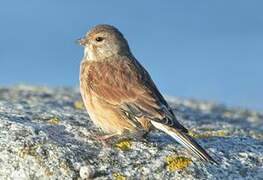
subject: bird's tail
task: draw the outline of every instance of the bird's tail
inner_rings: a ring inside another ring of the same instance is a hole
[[[152,121],[152,124],[158,129],[166,133],[172,137],[187,149],[199,157],[204,161],[207,161],[212,162],[218,164],[200,145],[189,135],[188,134],[176,129],[155,121]]]

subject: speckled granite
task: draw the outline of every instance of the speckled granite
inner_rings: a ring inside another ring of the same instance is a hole
[[[138,140],[128,141],[124,148],[113,143],[107,146],[93,139],[96,135],[101,133],[90,121],[86,112],[82,107],[78,90],[71,88],[50,88],[27,86],[15,86],[7,88],[0,88],[0,179],[87,179],[91,178],[100,179],[226,179],[262,179],[263,175],[263,114],[247,110],[229,108],[224,106],[211,103],[170,98],[168,100],[181,122],[190,130],[192,135],[197,138],[199,143],[208,150],[213,157],[218,161],[220,165],[204,164],[187,152],[184,148],[167,136],[159,132],[151,132],[146,140]],[[175,161],[173,157],[182,157],[191,160],[182,163]]]

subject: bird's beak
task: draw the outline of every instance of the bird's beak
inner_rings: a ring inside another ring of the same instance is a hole
[[[79,38],[81,39],[77,39],[76,42],[78,44],[81,46],[85,46],[86,43],[87,45],[87,39],[85,38]]]

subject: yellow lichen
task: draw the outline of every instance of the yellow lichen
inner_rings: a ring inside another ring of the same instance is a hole
[[[67,161],[64,160],[60,162],[59,165],[60,169],[63,174],[68,174],[68,173],[70,169]]]
[[[116,180],[126,180],[126,177],[119,173],[113,173],[113,179]]]
[[[229,133],[228,132],[223,130],[219,130],[219,131],[214,132],[214,136],[223,137],[229,136],[228,135]]]
[[[263,140],[263,133],[254,131],[249,131],[249,135],[253,138],[261,140]]]
[[[58,125],[60,121],[61,120],[57,117],[54,117],[50,118],[47,122],[52,125]]]
[[[54,174],[50,169],[45,163],[45,159],[37,152],[39,148],[40,148],[44,145],[42,144],[35,144],[33,145],[29,145],[22,148],[18,153],[19,157],[23,158],[27,158],[25,157],[29,156],[33,157],[40,166],[44,169],[44,173],[48,176],[52,176]]]
[[[181,170],[189,166],[190,162],[191,164],[191,159],[185,157],[179,156],[170,155],[165,158],[166,166],[166,170],[170,172],[173,172],[177,170]]]
[[[24,158],[29,155],[30,156],[35,156],[33,157],[37,156],[37,149],[42,145],[38,144],[35,144],[37,145],[30,146],[26,146],[22,149],[18,152],[20,153],[18,153],[19,157]]]
[[[84,105],[82,101],[75,101],[74,104],[74,108],[77,109],[84,109]]]
[[[130,140],[124,139],[126,140],[122,140],[116,143],[115,146],[117,148],[123,151],[127,151],[131,149],[132,144]]]
[[[217,137],[224,137],[228,136],[228,132],[223,130],[220,130],[216,131],[209,131],[202,133],[198,133],[191,131],[189,133],[192,137],[197,138],[202,138]]]
[[[46,176],[53,176],[54,174],[54,172],[53,172],[48,168],[47,167],[44,171]]]

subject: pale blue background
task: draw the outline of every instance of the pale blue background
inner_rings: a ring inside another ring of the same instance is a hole
[[[249,0],[199,0],[168,1],[161,0],[141,1],[107,0],[101,1],[73,0],[1,0],[0,5],[0,85],[10,85],[20,83],[57,86],[76,86],[78,82],[78,73],[79,63],[82,56],[82,49],[73,42],[80,37],[92,26],[101,23],[107,23],[115,25],[121,30],[128,40],[135,55],[148,70],[162,92],[169,95],[215,101],[232,105],[247,107],[259,110],[263,110],[263,1]]]

